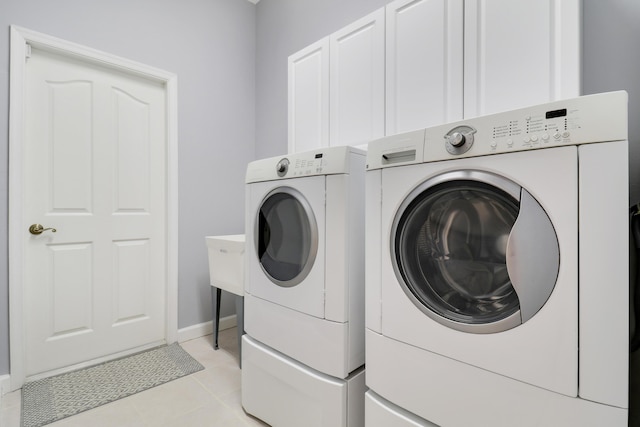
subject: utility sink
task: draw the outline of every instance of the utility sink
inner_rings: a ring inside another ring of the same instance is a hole
[[[213,327],[214,333],[213,346],[216,351],[219,347],[218,341],[220,322],[220,313],[221,291],[226,291],[235,295],[236,317],[238,342],[241,366],[241,338],[244,333],[244,268],[245,234],[239,235],[205,236],[208,252],[208,258],[213,310]]]
[[[208,249],[210,281],[211,285],[217,288],[240,296],[244,296],[244,266],[245,234],[237,235],[207,236],[206,241]]]

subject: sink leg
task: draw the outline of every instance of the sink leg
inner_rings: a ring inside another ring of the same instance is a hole
[[[213,346],[214,350],[218,350],[219,348],[218,342],[219,330],[220,307],[221,299],[221,289],[212,286],[211,290],[212,290],[213,313],[214,311],[213,321],[214,337]]]

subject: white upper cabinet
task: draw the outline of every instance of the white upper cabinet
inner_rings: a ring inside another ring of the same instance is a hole
[[[336,32],[330,36],[330,102],[329,102],[330,146],[367,144],[370,140],[384,136],[385,94],[384,70],[385,66],[384,43],[385,34],[384,27],[384,7]]]
[[[302,152],[322,147],[329,146],[329,38],[327,37],[288,57],[288,152]]]
[[[389,135],[463,119],[463,33],[464,25],[463,16],[464,4],[463,0],[397,0],[388,4],[386,10],[386,133]]]
[[[466,0],[465,5],[464,86],[464,117],[467,118],[580,95],[580,0]]]
[[[302,151],[327,146],[365,144],[380,137],[435,125],[580,95],[580,32],[581,0],[396,0],[289,58],[289,151]]]

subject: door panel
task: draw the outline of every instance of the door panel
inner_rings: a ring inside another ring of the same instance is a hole
[[[386,135],[390,135],[463,119],[463,0],[395,0],[386,6]]]
[[[150,285],[149,280],[148,264],[150,255],[150,243],[148,239],[143,240],[121,241],[113,243],[114,262],[113,271],[114,276],[113,311],[113,322],[115,326],[125,322],[138,321],[148,319],[147,312],[146,296]]]
[[[67,82],[46,82],[50,104],[49,109],[49,118],[50,137],[42,141],[49,144],[48,150],[51,154],[51,165],[52,179],[48,182],[52,203],[50,211],[68,212],[72,210],[79,212],[89,212],[91,204],[91,148],[88,143],[91,139],[92,86],[90,82],[74,81]]]
[[[115,109],[117,113],[116,131],[117,135],[116,144],[116,160],[114,173],[117,179],[116,196],[116,212],[133,211],[148,212],[150,188],[149,175],[149,166],[150,134],[148,126],[151,112],[148,104],[119,89],[113,89],[113,96],[115,103]]]
[[[48,261],[49,271],[47,285],[47,290],[50,294],[51,305],[42,307],[52,320],[48,339],[60,339],[66,336],[91,331],[92,327],[93,309],[92,299],[93,289],[85,284],[92,282],[92,244],[65,244],[63,245],[48,245]],[[68,310],[67,307],[78,307],[74,310]]]
[[[547,0],[537,1],[517,0],[465,1],[464,94],[464,117],[469,118],[551,101],[578,96],[580,89],[579,33],[580,2],[576,0],[556,1]]]
[[[367,143],[371,140],[384,136],[384,9],[380,9],[338,31],[330,36],[330,146],[354,145]]]
[[[302,152],[328,146],[329,142],[329,38],[327,37],[290,56],[288,62],[288,152]]]
[[[164,85],[120,72],[35,49],[26,65],[26,139],[23,164],[25,185],[22,211],[24,224],[38,223],[57,229],[33,236],[25,229],[25,347],[27,376],[41,373],[140,347],[163,342],[165,337],[166,249],[166,106]]]

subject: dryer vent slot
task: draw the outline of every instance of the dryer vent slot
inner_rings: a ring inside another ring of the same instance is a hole
[[[382,164],[391,164],[412,161],[416,160],[416,150],[415,149],[411,150],[408,150],[390,153],[386,153],[382,155]]]

